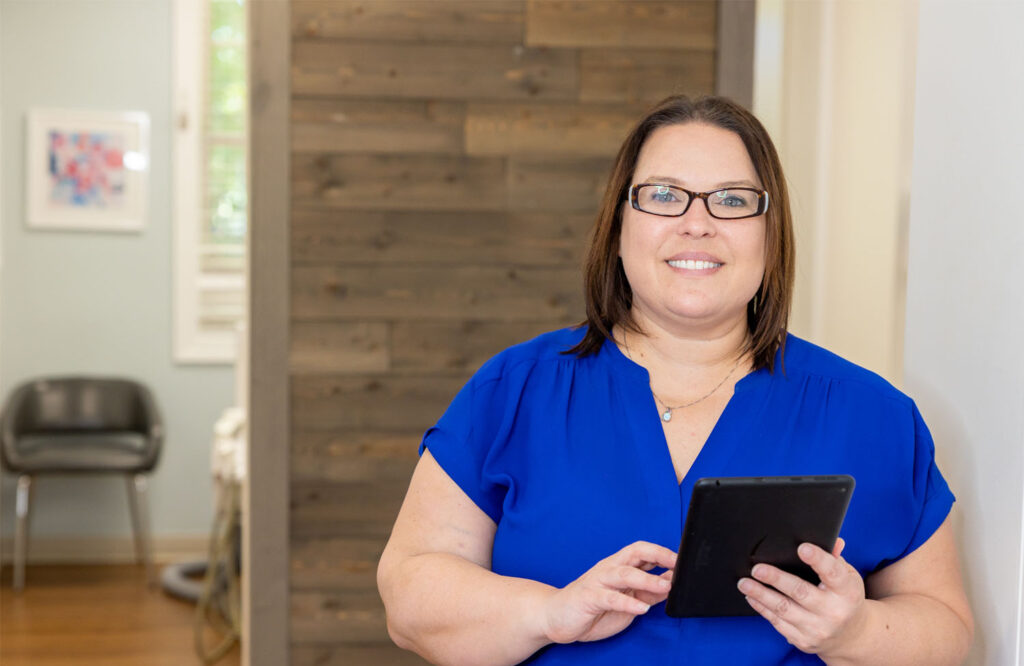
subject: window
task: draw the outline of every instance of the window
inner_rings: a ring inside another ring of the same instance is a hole
[[[173,4],[175,13],[174,56],[175,69],[174,150],[174,359],[182,363],[231,363],[236,359],[236,325],[245,318],[245,239],[247,223],[246,166],[247,139],[246,42],[246,10],[242,0],[178,0]]]

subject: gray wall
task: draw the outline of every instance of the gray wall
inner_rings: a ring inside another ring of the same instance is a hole
[[[1019,29],[1024,23],[1024,2],[920,3],[905,351],[905,383],[909,393],[916,398],[937,442],[940,465],[958,496],[956,520],[977,627],[976,644],[969,663],[997,666],[1019,663],[1022,475],[1024,460],[1024,368],[1021,353],[1021,334],[1024,329],[1024,211],[1019,202],[1024,175],[1024,86],[1024,46]]]
[[[133,376],[149,384],[162,407],[168,432],[164,455],[151,483],[151,512],[154,536],[197,535],[208,532],[212,515],[209,458],[212,425],[223,409],[234,401],[232,368],[175,365],[172,358],[172,327],[171,16],[171,0],[3,0],[0,33],[0,97],[2,101],[2,231],[0,275],[0,386],[5,394],[24,378],[47,373],[106,373]],[[146,111],[152,120],[149,222],[141,235],[29,231],[25,225],[24,189],[25,113],[32,106],[78,109]],[[38,483],[32,536],[105,536],[131,533],[123,482],[110,478],[49,478]],[[0,505],[3,534],[10,534],[13,526],[13,477],[4,475]]]

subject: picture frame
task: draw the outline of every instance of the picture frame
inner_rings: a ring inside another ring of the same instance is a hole
[[[143,230],[147,219],[150,121],[147,113],[132,111],[93,111],[46,109],[31,109],[27,118],[26,196],[27,222],[29,228],[82,231],[135,232]]]

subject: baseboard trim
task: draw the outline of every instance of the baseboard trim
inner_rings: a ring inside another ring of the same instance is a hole
[[[129,536],[107,537],[37,537],[30,535],[27,560],[29,564],[119,564],[135,562],[134,540]],[[209,535],[205,534],[154,536],[152,545],[154,562],[159,565],[195,560],[204,560],[207,556]],[[13,563],[13,537],[5,536],[0,539],[0,560],[4,564]]]

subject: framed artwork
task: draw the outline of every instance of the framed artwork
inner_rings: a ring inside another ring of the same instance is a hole
[[[140,231],[145,225],[149,166],[149,116],[141,112],[113,112],[34,109],[28,115],[26,192],[28,226],[34,228],[92,231]]]

